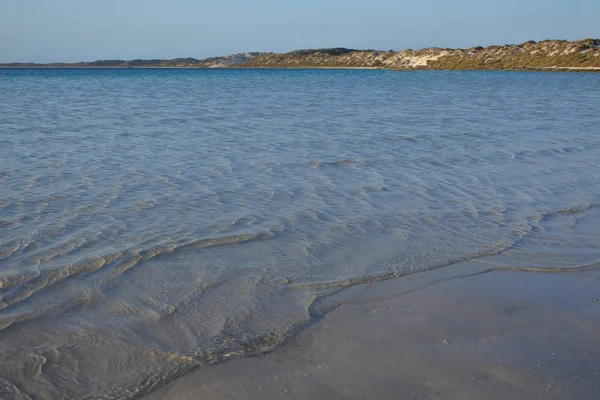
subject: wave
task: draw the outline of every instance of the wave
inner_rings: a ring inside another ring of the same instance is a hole
[[[576,214],[582,213],[589,210],[593,209],[599,206],[599,204],[593,204],[589,202],[585,202],[580,204],[563,208],[551,214],[553,216],[571,215]]]
[[[329,162],[320,160],[307,163],[309,166],[316,167],[328,166],[337,167],[342,167],[355,165],[360,166],[366,166],[367,164],[366,162],[353,159],[342,159]]]
[[[169,244],[146,250],[140,251],[139,254],[143,259],[148,259],[177,251],[189,249],[197,249],[209,247],[232,245],[261,240],[265,240],[274,237],[274,233],[269,231],[255,234],[243,234],[203,239],[180,244]]]
[[[123,273],[136,266],[141,262],[181,251],[210,248],[214,247],[238,245],[261,240],[268,240],[276,236],[273,232],[267,231],[253,234],[242,234],[216,237],[177,243],[166,244],[146,249],[137,249],[123,250],[109,253],[102,256],[88,257],[53,268],[44,268],[37,267],[25,273],[22,269],[5,271],[0,274],[0,309],[7,309],[35,295],[40,294],[45,290],[65,280],[84,277],[102,270],[107,274],[102,280],[105,286],[116,279]],[[12,315],[4,315],[0,320],[0,330],[5,329],[9,326],[51,313],[59,310],[63,312],[69,308],[82,306],[83,304],[74,305],[61,303],[53,305],[50,310],[47,306],[35,310],[17,318]],[[71,251],[81,247],[87,240],[82,240],[71,241],[34,257],[36,264],[66,255]],[[10,323],[5,322],[10,319]]]

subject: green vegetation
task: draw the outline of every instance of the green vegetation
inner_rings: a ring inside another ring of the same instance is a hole
[[[530,41],[517,45],[492,46],[485,48],[479,46],[468,49],[444,49],[434,48],[415,51],[407,50],[397,52],[389,51],[385,52],[370,50],[364,51],[345,49],[329,49],[297,51],[285,54],[268,54],[255,58],[240,66],[249,68],[340,68],[361,67],[399,69],[490,70],[519,70],[596,68],[600,69],[600,40],[587,39],[577,42],[572,42],[561,40],[550,40],[539,42]]]

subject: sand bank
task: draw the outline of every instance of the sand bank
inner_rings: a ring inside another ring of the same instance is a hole
[[[500,269],[488,262],[466,262],[451,267],[397,279],[352,287],[324,299],[314,306],[313,313],[321,317],[284,346],[264,356],[236,360],[189,374],[151,395],[150,399],[487,399],[600,399],[600,272],[596,269],[562,273],[546,273]]]

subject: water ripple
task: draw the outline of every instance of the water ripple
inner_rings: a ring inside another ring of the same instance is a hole
[[[471,72],[310,71],[68,70],[1,70],[3,100],[0,104],[0,358],[11,361],[0,366],[0,398],[137,398],[194,369],[242,355],[261,353],[281,343],[311,319],[310,306],[318,297],[348,285],[406,275],[474,259],[502,268],[547,272],[592,268],[600,261],[600,130],[596,110],[600,91],[599,75],[587,74]]]

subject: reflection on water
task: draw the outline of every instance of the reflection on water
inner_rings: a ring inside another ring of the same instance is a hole
[[[460,260],[498,254],[498,262],[508,266],[573,268],[600,262],[600,119],[597,113],[600,75],[588,74],[469,72],[311,71],[179,70],[0,70],[0,292],[0,398],[137,398],[193,369],[239,355],[260,353],[276,345],[309,319],[308,307],[315,298],[345,285],[443,267]]]

